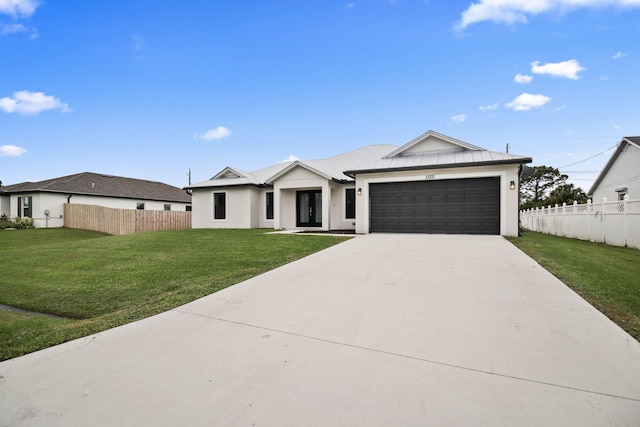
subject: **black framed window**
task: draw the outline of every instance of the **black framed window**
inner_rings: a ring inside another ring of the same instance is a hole
[[[164,204],[164,210],[166,211],[170,211],[171,209],[171,204]]]
[[[214,202],[214,220],[222,220],[226,219],[226,193],[222,192],[213,193],[214,199],[213,204]]]
[[[192,210],[192,206],[191,205],[187,205],[186,207],[186,211],[189,212],[193,211]]]
[[[266,192],[265,196],[266,202],[266,219],[271,220],[274,218],[274,205],[273,207],[274,199],[274,193],[272,192]]]
[[[144,210],[145,208],[145,203],[143,202],[137,202],[136,207],[137,210]]]
[[[345,190],[345,219],[355,219],[355,215],[356,209],[355,210],[356,200],[356,192],[355,188],[349,188]]]
[[[32,196],[26,196],[22,197],[18,197],[17,199],[18,217],[22,217],[31,218],[32,216]]]

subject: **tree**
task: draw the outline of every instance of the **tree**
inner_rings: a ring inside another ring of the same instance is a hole
[[[575,187],[574,184],[564,184],[551,191],[547,200],[546,205],[550,205],[555,206],[555,204],[561,205],[565,202],[569,206],[575,202],[579,204],[583,204],[587,202],[589,196],[579,187]]]
[[[520,189],[521,195],[521,209],[539,208],[545,205],[550,194],[555,188],[564,185],[568,176],[560,173],[558,169],[546,166],[533,166],[530,173],[522,176]]]

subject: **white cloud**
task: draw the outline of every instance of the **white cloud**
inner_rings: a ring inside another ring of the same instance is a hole
[[[497,103],[493,103],[495,104],[492,104],[484,106],[480,106],[479,109],[481,111],[491,111],[496,110],[499,106],[499,104]]]
[[[219,126],[214,129],[210,129],[202,134],[198,134],[194,135],[194,139],[200,139],[208,141],[222,139],[231,135],[231,130],[223,126]]]
[[[4,145],[0,146],[0,156],[4,156],[17,157],[22,155],[27,152],[27,150],[23,148],[13,145]]]
[[[10,97],[6,97],[0,98],[0,110],[9,113],[17,113],[25,115],[36,115],[43,111],[53,109],[58,109],[62,112],[68,112],[72,111],[69,106],[53,96],[49,96],[41,92],[17,91]]]
[[[640,0],[480,0],[471,4],[467,9],[462,12],[460,21],[454,26],[458,30],[462,30],[470,25],[484,21],[499,22],[509,24],[528,23],[527,17],[552,12],[564,12],[584,8],[601,8],[605,7],[634,8],[640,7]]]
[[[464,114],[457,114],[459,115],[454,115],[450,118],[452,122],[457,123],[463,123],[466,119],[466,115]]]
[[[628,56],[628,54],[620,51],[619,51],[611,57],[613,58],[611,59],[619,59]]]
[[[290,156],[286,159],[279,162],[279,163],[283,163],[290,162],[298,161],[300,160],[297,156],[293,155],[288,155]]]
[[[355,7],[355,3],[354,2],[350,2],[346,4],[346,8],[348,9],[351,9]]]
[[[515,98],[509,103],[505,104],[506,107],[512,109],[516,111],[528,111],[533,108],[537,108],[541,107],[550,101],[551,101],[551,98],[540,94],[533,94],[523,93]]]
[[[38,0],[0,0],[0,14],[6,14],[15,17],[21,16],[22,17],[30,17],[35,11],[39,4]]]
[[[29,28],[19,23],[7,24],[0,23],[0,36],[5,36],[13,34],[25,33],[29,33],[29,39],[33,40],[37,38],[38,34],[37,30],[33,29],[34,28]]]
[[[146,43],[145,38],[137,34],[133,34],[132,36],[131,34],[132,46],[133,50],[137,52],[146,50]]]
[[[578,73],[587,69],[582,67],[576,59],[569,60],[557,63],[547,63],[543,65],[539,65],[539,61],[531,62],[531,72],[537,74],[546,74],[555,77],[563,77],[574,80],[579,79]]]
[[[533,76],[518,74],[517,73],[513,80],[517,83],[524,84],[532,82]]]

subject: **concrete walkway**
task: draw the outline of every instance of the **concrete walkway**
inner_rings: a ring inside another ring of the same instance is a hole
[[[357,238],[163,314],[0,364],[0,425],[5,426],[423,426],[640,426],[640,344],[504,239],[494,236],[368,235]]]

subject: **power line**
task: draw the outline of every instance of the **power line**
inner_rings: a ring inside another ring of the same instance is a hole
[[[605,150],[590,157],[580,161],[567,165],[559,167],[558,169],[561,169],[579,164],[585,162],[603,154],[617,147],[617,144]]]

